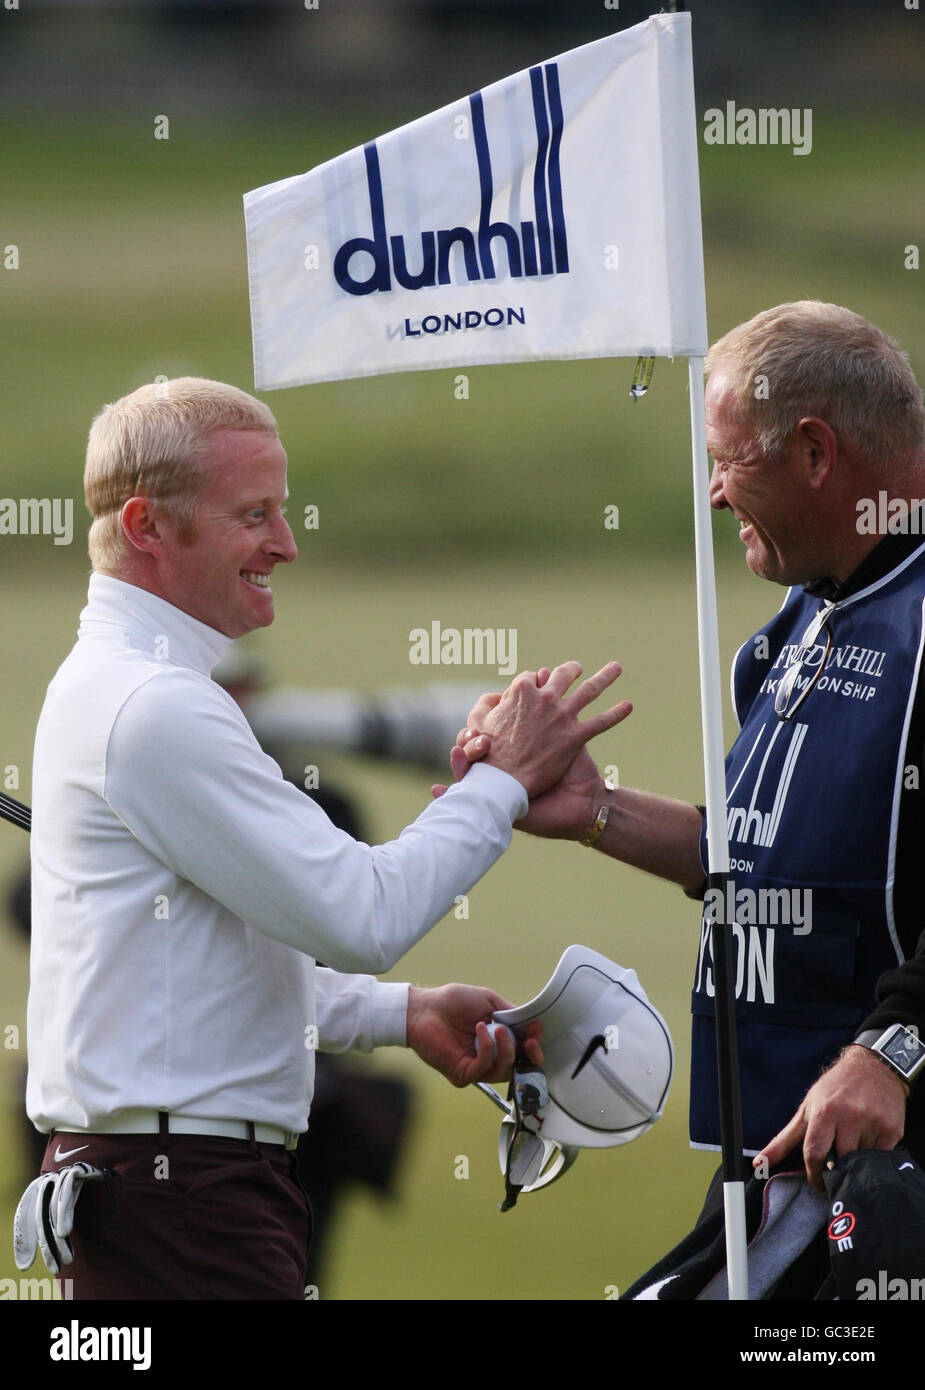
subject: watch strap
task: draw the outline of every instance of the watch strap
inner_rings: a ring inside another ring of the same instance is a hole
[[[892,1024],[883,1029],[865,1029],[854,1039],[854,1043],[872,1050],[910,1089],[919,1078],[925,1066],[925,1046],[916,1034],[904,1024]],[[910,1060],[906,1069],[890,1056],[888,1046],[898,1038],[901,1034],[911,1041],[905,1045],[915,1053],[915,1058]]]

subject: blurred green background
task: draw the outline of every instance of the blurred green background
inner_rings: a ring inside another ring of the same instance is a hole
[[[72,643],[88,575],[80,477],[86,432],[98,407],[157,375],[202,374],[250,387],[252,372],[241,195],[249,189],[300,171],[480,84],[645,16],[637,8],[395,5],[398,40],[376,6],[325,0],[312,16],[280,5],[227,6],[220,33],[207,5],[164,6],[175,22],[169,32],[142,6],[24,5],[0,15],[3,133],[0,161],[0,248],[18,246],[19,270],[0,270],[2,496],[73,497],[79,522],[70,548],[43,537],[0,537],[0,640],[4,657],[0,762],[6,788],[28,802],[32,736],[47,682]],[[615,656],[625,664],[619,692],[637,705],[629,722],[597,743],[598,761],[617,765],[621,782],[699,801],[702,795],[685,364],[659,362],[649,397],[629,403],[631,361],[541,364],[471,370],[468,401],[454,399],[454,372],[408,374],[269,394],[290,457],[290,510],[302,556],[276,583],[277,623],[249,641],[283,682],[370,690],[456,674],[497,688],[495,670],[435,671],[408,665],[408,631],[427,625],[516,627],[521,667],[578,657],[589,671]],[[345,1206],[321,1297],[347,1299],[598,1299],[625,1287],[690,1227],[714,1160],[686,1147],[687,1011],[699,916],[679,891],[577,848],[521,838],[472,895],[469,921],[445,920],[391,975],[425,984],[457,979],[490,985],[519,1003],[539,990],[566,944],[582,941],[634,967],[673,1031],[679,1061],[667,1115],[655,1130],[629,1149],[584,1154],[564,1181],[500,1216],[495,1114],[479,1095],[454,1090],[397,1049],[358,1065],[406,1071],[419,1092],[414,1141],[393,1203],[357,1197]],[[921,92],[908,73],[921,70],[923,19],[895,4],[886,22],[851,4],[852,31],[835,36],[796,6],[709,6],[693,13],[699,113],[712,104],[813,106],[813,151],[800,158],[786,148],[700,147],[710,336],[785,298],[817,297],[851,305],[898,337],[922,377],[925,349],[921,271],[905,268],[906,247],[925,241]],[[21,1046],[0,1048],[0,1232],[28,1178],[15,1119],[24,1054],[28,953],[6,920],[0,934],[0,1029],[18,1027]],[[363,802],[374,840],[394,837],[429,798],[427,772],[341,758],[324,765]],[[715,521],[723,662],[782,598],[746,572],[730,517]],[[8,881],[28,849],[21,832],[0,824],[0,883]],[[282,48],[305,80],[274,95]],[[297,531],[306,504],[320,507],[320,529]],[[0,1236],[0,1277],[15,1274],[7,1240]],[[153,139],[157,113],[170,115],[170,140]],[[605,506],[619,506],[620,530],[604,530]],[[454,1178],[457,1155],[469,1156],[470,1179]]]

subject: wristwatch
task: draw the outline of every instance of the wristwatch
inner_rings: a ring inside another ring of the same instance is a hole
[[[891,1024],[884,1030],[870,1029],[863,1032],[854,1040],[855,1044],[863,1046],[874,1052],[911,1087],[925,1067],[925,1045],[916,1033],[902,1024]]]

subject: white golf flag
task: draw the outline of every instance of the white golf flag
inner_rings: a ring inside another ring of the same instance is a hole
[[[245,196],[256,388],[267,389],[391,372],[547,358],[702,355],[707,347],[697,153],[689,13],[665,14],[507,78],[298,176],[255,190]]]

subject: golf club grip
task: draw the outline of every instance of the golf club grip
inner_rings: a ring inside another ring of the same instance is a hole
[[[0,792],[0,816],[27,831],[31,831],[31,811],[29,807],[4,793]]]

